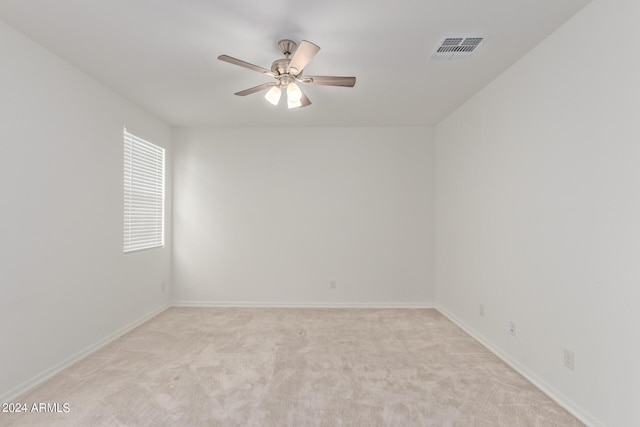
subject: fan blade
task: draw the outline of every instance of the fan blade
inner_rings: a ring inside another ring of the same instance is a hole
[[[260,67],[227,55],[222,55],[218,56],[219,60],[243,67],[248,69],[272,76],[274,76],[273,72],[264,68]]]
[[[311,102],[307,96],[304,92],[305,91],[300,91],[302,92],[302,96],[300,100],[301,104],[300,107],[304,107],[312,104],[311,103]]]
[[[337,86],[346,87],[353,87],[356,82],[356,77],[330,76],[312,76],[306,75],[300,79],[303,83],[315,85]]]
[[[294,75],[298,75],[315,55],[317,54],[320,49],[320,47],[312,43],[305,40],[302,40],[300,44],[297,48],[289,64],[288,70]]]
[[[275,81],[263,84],[238,92],[234,95],[240,96],[244,96],[252,94],[266,89],[276,85]]]

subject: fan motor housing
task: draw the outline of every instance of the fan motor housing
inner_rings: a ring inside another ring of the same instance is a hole
[[[283,59],[278,59],[273,62],[271,67],[271,71],[279,75],[285,74],[290,62],[290,59],[286,58],[281,58]]]

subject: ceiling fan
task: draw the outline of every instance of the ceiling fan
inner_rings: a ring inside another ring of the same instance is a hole
[[[356,81],[356,77],[328,76],[317,76],[303,75],[304,68],[319,51],[320,47],[304,39],[298,46],[294,41],[286,39],[278,42],[278,48],[282,51],[284,58],[278,59],[273,62],[270,70],[246,62],[226,55],[220,55],[217,59],[236,65],[273,77],[276,81],[263,84],[235,93],[238,96],[244,96],[269,89],[264,98],[274,105],[278,105],[282,92],[282,88],[286,89],[288,108],[306,107],[312,103],[309,99],[295,82],[314,85],[353,87]]]

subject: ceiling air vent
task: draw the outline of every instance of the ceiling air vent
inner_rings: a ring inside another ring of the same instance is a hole
[[[470,36],[466,37],[447,37],[443,38],[435,53],[432,55],[432,59],[445,60],[468,58],[484,40],[485,36]]]

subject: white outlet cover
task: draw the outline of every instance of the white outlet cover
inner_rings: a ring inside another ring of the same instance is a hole
[[[569,369],[573,371],[575,370],[575,356],[573,352],[569,350],[565,349],[564,350],[564,366]]]

